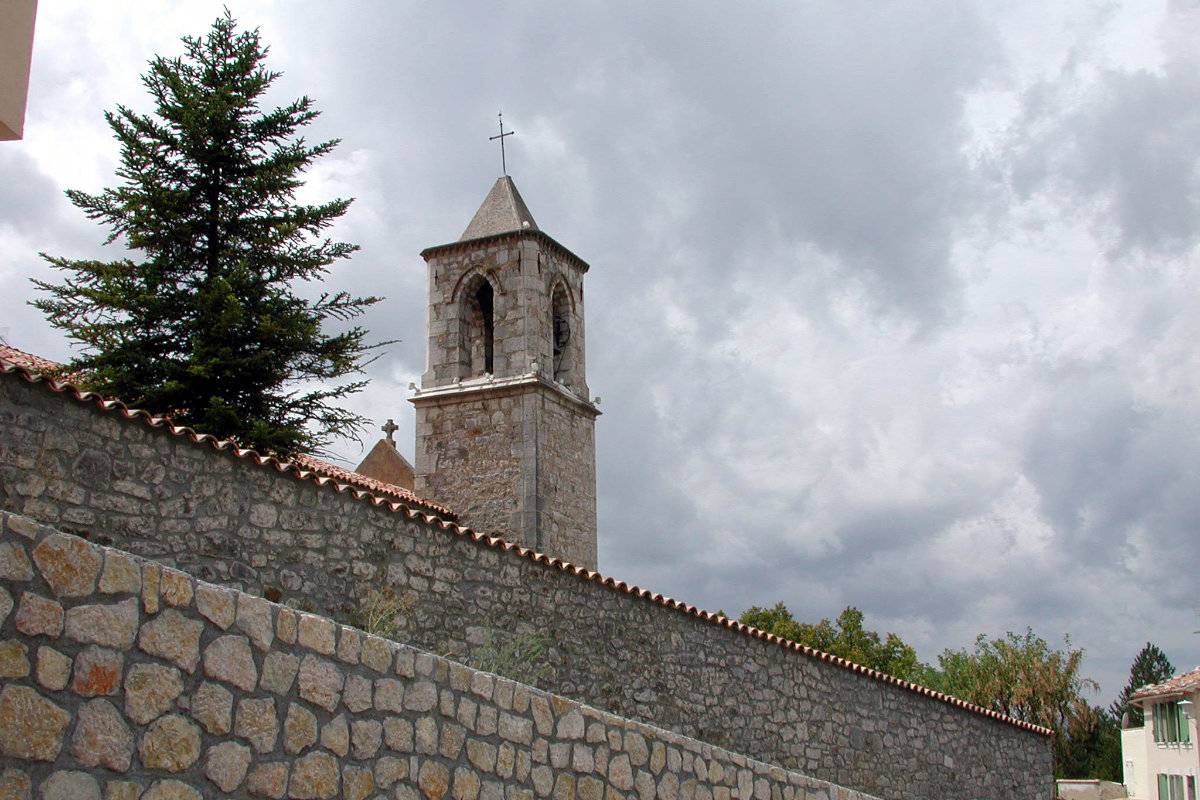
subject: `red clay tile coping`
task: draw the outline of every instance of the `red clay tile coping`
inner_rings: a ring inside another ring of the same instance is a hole
[[[389,484],[326,462],[310,455],[300,454],[286,460],[271,456],[265,456],[253,450],[241,448],[233,441],[219,439],[207,434],[200,434],[189,428],[174,425],[168,416],[156,416],[142,410],[130,409],[120,401],[107,399],[93,392],[84,392],[67,382],[50,379],[40,373],[59,369],[61,364],[0,344],[0,364],[7,373],[10,366],[24,373],[27,380],[33,379],[60,393],[69,393],[82,402],[94,402],[103,410],[119,412],[126,419],[142,418],[150,427],[167,429],[176,436],[186,436],[194,443],[208,443],[216,450],[229,453],[241,459],[251,459],[261,465],[271,464],[280,472],[286,471],[301,479],[312,479],[323,485],[329,481],[340,491],[352,488],[390,497],[408,505],[419,506],[451,520],[457,520],[457,514],[448,508],[421,498],[404,487]]]
[[[29,383],[46,385],[51,391],[69,396],[81,403],[94,404],[102,410],[116,413],[120,418],[132,421],[140,420],[149,427],[167,430],[196,444],[210,444],[215,450],[229,453],[262,466],[272,466],[280,473],[286,473],[300,480],[311,480],[319,486],[328,486],[341,493],[349,491],[351,497],[437,528],[491,549],[508,552],[542,566],[571,574],[584,580],[685,614],[756,639],[762,640],[874,680],[885,683],[984,717],[1044,736],[1053,736],[1052,730],[996,712],[792,641],[725,617],[601,574],[494,536],[472,530],[447,519],[426,513],[403,502],[392,501],[373,493],[350,487],[331,478],[247,449],[239,448],[233,443],[170,424],[168,419],[139,410],[132,410],[119,401],[104,398],[92,392],[82,392],[70,384],[54,381],[0,357],[0,374],[19,376]]]

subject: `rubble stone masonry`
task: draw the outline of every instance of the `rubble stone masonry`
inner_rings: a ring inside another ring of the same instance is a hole
[[[1,514],[0,519],[0,798],[55,800],[200,800],[204,798],[272,798],[370,800],[656,800],[870,800],[863,795],[608,713],[254,596],[193,579],[184,573],[44,527],[26,517]]]
[[[1030,800],[1050,797],[1053,787],[1049,736],[905,685],[741,632],[680,604],[407,511],[260,465],[63,394],[11,372],[0,376],[0,507],[185,570],[195,577],[345,620],[361,583],[390,586],[400,594],[407,608],[399,638],[431,652],[464,654],[481,645],[493,630],[501,635],[544,634],[550,642],[542,688],[627,719],[656,726],[833,783],[887,798]],[[138,751],[138,760],[173,766],[216,743],[195,714],[198,692],[204,717],[249,745],[254,761],[278,751],[270,720],[285,727],[290,702],[274,692],[250,691],[249,661],[261,679],[290,612],[239,598],[233,623],[219,636],[200,611],[201,591],[187,578],[106,565],[96,586],[132,587],[137,580],[158,612],[132,609],[137,592],[127,587],[101,603],[74,599],[92,595],[90,580],[75,567],[58,569],[65,594],[36,588],[24,606],[16,589],[3,637],[15,638],[19,620],[37,637],[106,630],[104,642],[76,641],[76,649],[16,638],[7,672],[24,673],[9,696],[10,708],[43,710],[53,725],[21,740],[30,751],[58,753],[82,711],[64,703],[66,695],[112,703],[108,691],[128,691],[129,669],[117,680],[113,655],[136,640],[139,653],[177,671],[192,712],[166,711],[151,723],[160,732]],[[312,698],[304,707],[324,730],[339,715],[330,668],[350,680],[329,625],[310,621],[320,646],[311,653],[286,643]],[[43,581],[54,563],[10,536],[0,549],[6,581]],[[327,775],[351,763],[328,747],[309,751],[300,774]],[[658,786],[658,798],[697,800],[702,792]],[[374,712],[359,734],[367,751],[383,718]],[[149,700],[137,718],[148,718],[171,698]],[[57,694],[30,677],[43,669],[51,686],[70,680]],[[227,722],[225,693],[246,704]],[[193,686],[194,676],[208,670],[228,677]],[[209,651],[213,642],[226,635],[250,639],[248,651],[238,638]],[[220,764],[247,754],[230,746]],[[101,722],[113,715],[99,704],[92,711]],[[767,787],[755,800],[781,800]],[[124,748],[104,757],[123,764]],[[298,710],[294,725],[312,727]]]

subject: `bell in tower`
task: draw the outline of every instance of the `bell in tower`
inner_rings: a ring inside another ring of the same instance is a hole
[[[599,411],[589,398],[585,372],[583,280],[589,265],[539,229],[510,176],[500,177],[458,241],[422,251],[428,267],[428,352],[422,386],[411,400],[416,410],[416,492],[456,510],[466,525],[594,570],[597,562],[594,423]]]

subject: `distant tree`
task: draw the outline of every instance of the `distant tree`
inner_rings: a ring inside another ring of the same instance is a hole
[[[1108,711],[1098,706],[1086,706],[1080,708],[1068,721],[1059,769],[1060,778],[1091,778],[1119,782],[1123,780],[1120,728],[1119,721],[1113,718]]]
[[[347,210],[351,199],[336,199],[312,206],[295,202],[304,171],[338,144],[336,139],[311,146],[295,133],[319,115],[308,97],[265,111],[258,104],[280,74],[264,67],[267,52],[256,30],[239,33],[227,11],[203,38],[184,37],[182,58],[154,57],[142,79],[154,102],[154,114],[140,114],[122,105],[104,115],[121,148],[120,184],[95,195],[71,189],[70,201],[110,229],[106,244],[120,239],[137,256],[109,262],[42,256],[68,275],[62,284],[34,281],[45,296],[33,303],[84,350],[65,370],[85,377],[88,387],[154,413],[170,413],[178,423],[262,449],[281,452],[318,448],[333,437],[357,432],[364,420],[336,403],[366,385],[364,381],[336,382],[360,371],[371,348],[360,326],[329,334],[324,323],[352,319],[380,299],[327,291],[312,299],[293,290],[295,282],[321,280],[332,263],[348,257],[358,246],[328,239],[324,233]]]
[[[1022,635],[1009,632],[1004,637],[991,639],[981,634],[977,639],[973,650],[945,650],[938,660],[938,667],[922,677],[930,687],[1014,718],[1052,729],[1055,733],[1055,770],[1058,777],[1077,777],[1065,775],[1063,771],[1091,761],[1088,753],[1072,750],[1087,750],[1082,743],[1099,737],[1099,720],[1095,719],[1097,710],[1087,703],[1083,694],[1099,690],[1098,683],[1080,673],[1084,650],[1071,648],[1068,638],[1065,650],[1051,649],[1046,641],[1029,629]]]
[[[739,621],[782,637],[841,657],[906,680],[913,680],[927,668],[919,662],[915,649],[892,632],[882,639],[878,633],[863,628],[863,612],[853,606],[845,608],[834,622],[824,618],[817,624],[802,623],[795,620],[785,605],[781,602],[770,608],[752,607],[742,614]]]
[[[1124,714],[1128,711],[1133,727],[1144,725],[1144,716],[1142,708],[1129,702],[1130,697],[1139,689],[1145,686],[1160,683],[1172,677],[1175,673],[1174,668],[1164,652],[1153,643],[1147,642],[1131,664],[1129,680],[1114,703],[1109,708],[1114,719],[1120,722]]]

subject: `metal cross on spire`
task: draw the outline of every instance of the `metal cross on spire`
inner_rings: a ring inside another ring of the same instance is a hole
[[[394,444],[394,440],[393,435],[399,428],[390,417],[386,422],[387,423],[380,428],[386,435],[388,441]]]
[[[503,125],[502,112],[498,113],[499,121],[500,133],[495,136],[489,137],[489,141],[493,141],[499,139],[501,148],[502,162],[502,167],[503,175],[507,176],[507,172],[504,137],[514,135],[516,131],[511,131],[505,132]]]

